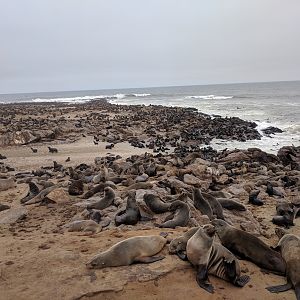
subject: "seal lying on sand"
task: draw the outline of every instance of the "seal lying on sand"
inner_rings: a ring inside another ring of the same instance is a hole
[[[153,194],[147,193],[143,196],[144,201],[146,204],[153,212],[158,214],[168,212],[171,204],[163,202],[159,197]]]
[[[15,187],[16,186],[15,181],[13,177],[11,177],[7,179],[0,179],[0,193],[1,191],[5,191],[7,190]]]
[[[213,287],[208,278],[208,274],[214,275],[224,280],[231,282],[236,286],[243,287],[250,279],[247,275],[241,276],[241,273],[239,263],[235,256],[227,249],[220,244],[214,242],[213,238],[215,231],[214,227],[211,225],[205,225],[204,228],[200,227],[194,235],[188,240],[186,248],[187,257],[191,264],[197,268],[197,274],[196,278],[198,285],[213,294]]]
[[[116,226],[118,226],[122,224],[130,225],[134,225],[141,219],[141,215],[138,207],[136,201],[136,192],[134,191],[130,191],[129,190],[128,195],[126,210],[123,210],[117,213],[115,217],[115,222]]]
[[[104,197],[102,198],[98,201],[94,203],[88,204],[87,207],[89,209],[96,209],[101,210],[106,208],[113,204],[115,198],[115,194],[114,190],[110,187],[105,187],[104,190]]]
[[[88,268],[100,268],[121,266],[125,266],[130,265],[134,263],[151,263],[160,260],[164,258],[164,256],[153,256],[162,250],[165,245],[167,241],[164,237],[160,236],[150,235],[152,236],[138,236],[129,238],[118,243],[113,246],[107,250],[97,255],[88,262],[87,265]]]
[[[246,211],[246,207],[242,204],[232,199],[226,198],[217,198],[218,202],[220,203],[222,207],[227,209],[229,210]]]
[[[280,254],[273,250],[271,248],[258,238],[244,231],[235,228],[222,220],[217,219],[212,221],[212,223],[215,227],[222,244],[231,251],[242,258],[245,258],[253,262],[262,268],[273,272],[277,274],[285,274],[286,266],[284,261]]]
[[[164,222],[158,227],[165,228],[174,228],[177,226],[186,226],[188,223],[190,219],[190,210],[188,204],[185,203],[179,200],[175,200],[171,205],[169,209],[169,211],[173,211],[172,212],[169,216],[167,216]]]
[[[66,225],[63,227],[68,228],[69,233],[70,232],[87,232],[96,233],[101,231],[102,230],[102,226],[99,225],[99,224],[92,220],[77,220],[79,221],[74,221]]]
[[[264,204],[263,201],[258,198],[258,194],[260,193],[260,190],[253,190],[255,191],[251,191],[249,195],[249,203],[254,204],[252,205],[262,206]]]
[[[294,287],[297,299],[300,300],[300,239],[296,235],[290,234],[284,234],[279,241],[276,249],[280,251],[283,258],[286,263],[286,269],[287,283],[283,285],[268,287],[266,289],[273,293],[284,292]],[[277,230],[276,233],[280,237],[282,233]]]

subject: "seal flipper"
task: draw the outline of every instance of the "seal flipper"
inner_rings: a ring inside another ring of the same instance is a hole
[[[223,257],[223,262],[226,273],[229,278],[231,282],[235,282],[234,281],[236,277],[236,264],[235,260],[233,260],[229,261],[224,258]]]
[[[179,258],[184,261],[185,261],[189,260],[187,259],[187,255],[185,251],[181,250],[178,250],[176,253]]]
[[[198,271],[196,276],[196,280],[199,286],[205,290],[210,293],[213,293],[214,291],[213,285],[209,282],[207,272],[207,266],[205,265],[199,265],[198,267]]]
[[[272,293],[278,293],[286,291],[292,289],[292,284],[289,282],[283,285],[274,286],[266,287],[267,290]]]
[[[161,260],[165,258],[165,256],[153,256],[151,257],[138,257],[134,259],[134,263],[150,263],[155,262]]]
[[[242,276],[238,278],[235,282],[235,285],[239,287],[243,287],[250,281],[250,277],[247,275],[242,275]]]

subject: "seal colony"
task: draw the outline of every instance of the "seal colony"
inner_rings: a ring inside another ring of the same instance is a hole
[[[116,282],[126,282],[117,277],[101,280],[126,270],[130,279],[143,278],[153,279],[170,272],[186,279],[186,274],[181,272],[184,268],[196,279],[193,287],[200,297],[208,292],[221,295],[234,285],[246,291],[245,295],[252,292],[252,298],[260,298],[260,292],[269,299],[277,293],[292,289],[299,295],[299,233],[300,147],[285,146],[275,156],[254,148],[243,150],[225,150],[218,152],[208,146],[201,147],[215,137],[241,140],[260,137],[253,124],[236,118],[213,118],[188,108],[169,108],[158,106],[120,106],[101,101],[88,103],[69,106],[64,104],[15,104],[3,105],[0,115],[2,122],[0,143],[11,146],[2,148],[1,172],[0,213],[1,254],[0,259],[0,289],[8,291],[7,284],[12,284],[10,274],[15,265],[17,272],[37,272],[36,262],[25,253],[17,253],[37,238],[45,240],[38,247],[37,262],[44,254],[48,259],[57,244],[54,255],[59,266],[52,262],[55,267],[65,272],[64,284],[69,284],[71,278],[92,278],[84,285],[87,294],[96,287],[102,291],[112,290]],[[14,158],[12,149],[21,149],[33,161],[44,155],[47,159],[37,167],[26,169],[21,167],[22,159]],[[88,146],[78,162],[75,153],[65,153],[64,144],[81,140]],[[288,282],[282,286],[267,280],[274,279],[272,271]],[[288,231],[277,244],[276,225]],[[252,290],[258,276],[264,279],[261,290]],[[117,149],[127,141],[131,152],[126,155]],[[87,160],[89,146],[98,149],[92,160]],[[22,257],[36,268],[26,269],[18,258]],[[22,243],[25,238],[24,245],[15,250],[11,243]],[[238,290],[229,290],[233,300]],[[46,274],[51,265],[44,262]],[[76,284],[72,284],[71,294],[76,291]],[[59,294],[51,298],[63,298],[67,296]],[[250,266],[248,261],[254,263],[257,267]],[[25,281],[29,277],[22,273]],[[81,297],[73,294],[71,298]]]

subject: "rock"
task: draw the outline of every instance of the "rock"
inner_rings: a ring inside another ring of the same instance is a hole
[[[13,177],[11,177],[7,179],[0,179],[0,193],[1,191],[5,191],[7,190],[15,187],[16,186],[15,181]]]
[[[249,221],[245,222],[242,222],[240,225],[241,229],[247,232],[255,235],[259,235],[260,234],[259,230],[255,224]]]
[[[277,157],[280,159],[284,166],[291,165],[291,168],[295,170],[300,170],[300,146],[297,147],[293,146],[285,146],[278,150]]]
[[[237,152],[234,152],[229,154],[224,158],[218,160],[218,162],[223,163],[229,163],[233,162],[246,161],[250,160],[250,157],[243,152],[241,151]]]
[[[135,181],[138,182],[146,182],[148,180],[149,176],[147,174],[143,173],[143,174],[136,177]]]
[[[0,224],[12,224],[18,221],[19,220],[23,219],[27,216],[28,212],[24,207],[21,207],[17,208],[11,208],[11,209],[0,212]]]
[[[205,190],[207,190],[209,186],[210,183],[206,181],[201,180],[194,176],[189,174],[185,174],[183,179],[184,183],[189,184],[187,185],[192,185],[199,188],[201,187],[202,188]]]
[[[215,178],[215,182],[219,184],[223,184],[222,185],[226,184],[226,182],[227,182],[229,178],[227,174],[223,174],[220,176]]]
[[[70,200],[69,197],[68,193],[62,188],[57,188],[48,193],[46,197],[45,198],[49,201],[58,204],[62,204],[68,202]]]
[[[281,133],[284,132],[280,129],[276,127],[270,126],[264,129],[262,129],[262,132],[266,135],[268,135],[277,133]]]
[[[235,196],[241,196],[245,195],[244,196],[248,195],[247,191],[243,188],[244,187],[238,184],[234,184],[232,185],[228,188],[228,192],[234,195]]]

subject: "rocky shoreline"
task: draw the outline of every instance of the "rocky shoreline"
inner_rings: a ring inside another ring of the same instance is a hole
[[[199,288],[195,280],[195,271],[189,264],[168,253],[167,246],[161,251],[166,258],[152,264],[127,266],[100,270],[87,270],[85,265],[90,258],[117,242],[133,236],[165,233],[169,242],[190,228],[210,224],[210,218],[196,207],[192,194],[197,190],[221,204],[224,218],[228,223],[261,239],[269,246],[276,246],[278,239],[274,231],[278,224],[299,237],[300,187],[300,147],[288,146],[281,148],[277,155],[269,154],[257,148],[216,151],[208,145],[213,138],[242,141],[261,138],[255,123],[244,121],[238,118],[210,117],[191,108],[172,108],[160,106],[123,106],[111,104],[103,100],[74,105],[46,103],[1,105],[1,130],[0,222],[0,289],[4,291],[0,299],[13,299],[18,295],[18,299],[123,299],[133,297],[149,299],[179,299],[183,296],[198,297],[202,299],[235,299],[240,296],[246,299],[295,299],[293,290],[279,295],[269,293],[264,287],[285,282],[286,278],[263,272],[251,262],[241,261],[242,272],[250,276],[250,283],[241,290],[222,280],[211,278],[215,286],[215,294],[211,295]],[[189,213],[188,223],[169,227],[162,226],[170,216],[170,208],[175,201],[182,202]],[[120,217],[127,209],[129,199],[133,199],[137,216],[134,223],[120,222]],[[154,195],[169,209],[164,212],[153,212],[145,198],[149,194]],[[177,290],[183,282],[187,282],[188,289]],[[288,215],[290,208],[293,213]]]

